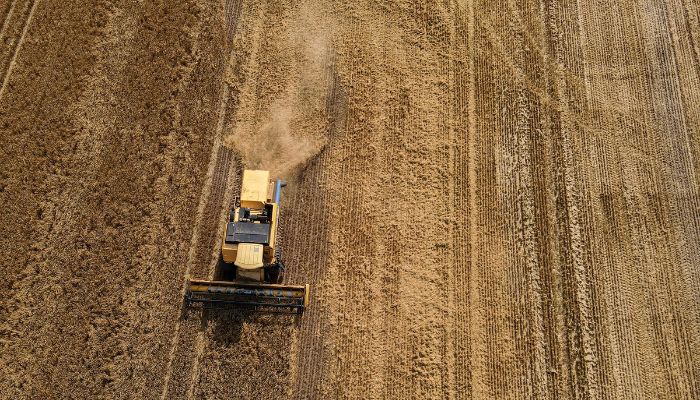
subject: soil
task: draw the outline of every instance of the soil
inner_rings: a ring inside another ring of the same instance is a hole
[[[560,1],[542,0],[373,1],[287,0],[177,0],[165,2],[129,0],[0,0],[0,273],[0,398],[139,398],[556,399],[700,399],[700,140],[700,6],[689,0]],[[184,308],[185,277],[215,277],[221,228],[245,168],[265,168],[290,182],[283,197],[282,237],[288,284],[311,284],[311,305],[302,316]]]

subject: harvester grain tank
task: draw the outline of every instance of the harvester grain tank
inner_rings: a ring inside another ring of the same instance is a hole
[[[281,257],[281,252],[279,244],[279,222],[281,193],[285,183],[278,179],[274,181],[270,180],[269,171],[253,170],[244,170],[240,198],[228,214],[223,233],[221,253],[223,265],[227,272],[223,274],[224,278],[214,281],[194,279],[188,279],[186,294],[186,302],[190,305],[194,303],[219,304],[237,306],[252,306],[259,309],[272,308],[280,308],[302,312],[308,305],[309,285],[282,285],[285,267]]]

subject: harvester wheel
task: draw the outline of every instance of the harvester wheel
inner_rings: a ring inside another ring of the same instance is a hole
[[[279,263],[272,264],[265,268],[265,280],[267,283],[278,284],[282,282],[283,278],[284,271],[284,267],[282,263],[278,262]]]
[[[224,261],[222,256],[220,256],[219,259],[216,270],[215,278],[218,280],[230,281],[235,280],[236,276],[236,269],[235,265],[231,263],[227,263]]]

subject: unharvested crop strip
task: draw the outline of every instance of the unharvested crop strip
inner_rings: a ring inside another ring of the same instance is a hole
[[[238,187],[238,185],[228,184],[228,177],[232,175],[238,168],[238,163],[231,161],[232,151],[225,147],[221,147],[220,150],[224,156],[217,158],[217,166],[214,181],[214,188],[209,196],[212,215],[203,218],[215,224],[213,232],[219,232],[222,227],[218,225],[227,210],[221,205],[231,203],[234,192]],[[206,325],[206,314],[201,314],[201,320],[202,324],[195,340],[195,355],[190,378],[190,384],[185,398],[192,399],[195,395],[196,386],[198,382],[200,372],[202,355],[207,345],[205,329]],[[210,242],[211,251],[209,254],[210,261],[208,271],[208,279],[215,279],[216,267],[220,246]],[[220,237],[215,233],[211,236],[215,241]]]
[[[36,9],[40,1],[41,0],[33,0],[33,2],[24,24],[22,31],[22,34],[14,50],[12,57],[4,74],[2,84],[0,88],[0,100],[1,100],[8,84],[9,78],[16,63],[16,59],[24,41]]]
[[[225,107],[229,91],[228,85],[224,82],[220,100],[219,117],[212,146],[207,172],[207,177],[200,195],[195,221],[197,221],[192,234],[185,271],[181,274],[184,278],[182,286],[180,298],[184,298],[186,290],[186,280],[188,279],[190,271],[195,261],[196,249],[202,233],[202,222],[205,209],[209,201],[212,188],[214,184],[214,177],[221,148],[222,139],[221,134],[224,123]],[[161,394],[161,399],[166,399],[169,385],[172,373],[172,366],[178,346],[179,340],[179,334],[182,322],[182,318],[178,318],[175,326],[168,358]]]
[[[226,110],[229,102],[230,94],[228,83],[224,80],[222,91],[219,102],[218,119],[207,172],[207,179],[201,193],[196,216],[197,225],[195,227],[188,252],[188,259],[184,276],[187,280],[192,267],[195,261],[197,250],[202,234],[202,223],[206,209],[212,198],[212,191],[219,193],[226,187],[226,178],[230,172],[229,170],[231,151],[222,147],[222,135],[226,119]],[[227,0],[224,5],[227,44],[231,41],[235,34],[242,9],[240,0]],[[166,373],[161,394],[161,399],[167,399],[169,384],[172,374],[172,370],[178,347],[179,337],[182,321],[177,319],[168,360]],[[204,347],[204,332],[198,332],[195,342],[197,354],[193,368],[192,377],[197,375],[200,357]],[[193,380],[188,387],[187,395],[190,399],[194,391],[195,382]],[[233,47],[226,52],[230,56],[223,59],[228,62],[235,49]],[[184,283],[180,294],[184,297],[186,287]],[[225,152],[222,160],[221,151]],[[225,173],[222,178],[221,172]]]

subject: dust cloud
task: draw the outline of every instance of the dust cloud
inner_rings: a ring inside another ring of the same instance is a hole
[[[283,76],[287,80],[285,90],[277,96],[266,98],[251,96],[246,99],[252,103],[247,106],[259,110],[251,120],[252,115],[244,113],[246,105],[242,105],[243,111],[238,113],[234,130],[225,140],[225,145],[237,151],[245,168],[270,170],[272,176],[294,181],[311,159],[318,155],[327,143],[327,120],[325,106],[329,91],[330,56],[332,52],[331,33],[325,28],[312,28],[319,19],[323,18],[319,11],[303,4],[294,12],[283,33],[284,38],[280,56],[284,60],[280,63]],[[263,69],[255,81],[259,85],[279,86],[279,76],[267,76],[269,72]]]
[[[284,101],[279,101],[270,107],[266,120],[256,129],[237,132],[227,138],[226,145],[236,150],[241,158],[245,168],[269,170],[274,177],[294,178],[313,157],[320,153],[327,140],[323,133],[307,132],[302,129],[295,129],[302,123],[298,120],[300,113],[296,105],[290,104]]]

